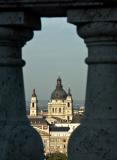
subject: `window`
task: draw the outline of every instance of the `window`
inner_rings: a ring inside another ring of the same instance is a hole
[[[40,126],[38,126],[39,129],[43,129],[42,128],[41,124]]]
[[[68,122],[70,119],[70,117],[68,115],[67,118]]]
[[[52,108],[52,112],[54,112],[54,108]]]
[[[65,144],[63,147],[66,148]]]
[[[47,126],[43,126],[43,129],[46,130],[49,128]]]
[[[50,139],[51,142],[55,142],[57,140],[53,138]]]
[[[68,102],[67,106],[70,107],[70,103]]]
[[[34,101],[32,104],[32,107],[34,107]]]
[[[55,108],[55,113],[57,113],[57,108]]]
[[[61,108],[59,108],[59,114],[61,112]]]

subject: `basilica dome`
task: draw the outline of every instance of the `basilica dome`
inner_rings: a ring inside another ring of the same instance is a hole
[[[56,99],[65,100],[67,96],[67,94],[63,88],[60,76],[57,80],[57,83],[56,88],[52,93],[51,95],[51,99],[55,99],[58,100]]]

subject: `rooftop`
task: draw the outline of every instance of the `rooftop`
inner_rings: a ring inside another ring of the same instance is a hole
[[[45,118],[35,117],[29,117],[29,119],[32,124],[35,124],[38,125],[36,124],[40,125],[38,124],[43,125],[49,125],[49,124],[46,120]]]
[[[55,132],[68,132],[70,128],[68,127],[57,127],[51,126],[50,129],[50,131]]]

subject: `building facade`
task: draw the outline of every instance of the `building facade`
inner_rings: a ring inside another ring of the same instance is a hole
[[[56,89],[52,92],[50,101],[48,103],[48,118],[47,120],[51,123],[64,122],[68,122],[72,121],[73,117],[73,101],[72,96],[70,90],[71,89],[68,89],[68,93],[63,89],[62,82],[61,78],[59,77],[57,80]]]
[[[72,133],[80,124],[81,123],[60,123],[53,125],[49,124],[43,117],[30,117],[29,115],[29,119],[32,126],[40,135],[42,139],[44,148],[44,153],[45,155],[57,152],[59,152],[67,154],[67,150],[68,142],[69,138]]]
[[[59,152],[67,154],[67,147],[69,138],[71,134],[80,123],[72,123],[73,117],[73,101],[72,96],[69,89],[67,94],[63,89],[62,84],[62,83],[60,78],[57,79],[57,84],[56,89],[52,92],[51,97],[51,99],[48,104],[48,112],[45,116],[45,114],[43,114],[42,109],[39,113],[39,109],[37,96],[34,88],[33,91],[31,98],[30,107],[30,113],[28,116],[29,119],[32,127],[36,129],[36,130],[40,135],[42,139],[44,148],[44,151],[45,155],[48,154],[52,153]]]
[[[45,155],[49,153],[50,153],[50,126],[48,122],[42,117],[37,116],[33,117],[30,117],[29,115],[29,119],[32,127],[38,132],[41,137],[43,142],[44,150]]]

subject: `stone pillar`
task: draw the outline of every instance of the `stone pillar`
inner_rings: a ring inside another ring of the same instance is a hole
[[[33,29],[35,29],[34,25],[36,23],[35,19],[26,14],[22,12],[2,12],[0,15],[0,160],[43,160],[43,146],[42,141],[40,137],[36,131],[31,127],[29,122],[26,116],[26,110],[24,90],[23,77],[22,68],[25,64],[25,62],[22,58],[22,48],[26,42],[26,41],[30,40],[33,36]],[[37,27],[39,22],[39,18],[37,21]],[[34,19],[34,23],[33,22]]]
[[[70,138],[68,148],[68,154],[69,160],[117,160],[117,150],[116,152],[117,145],[117,8],[103,8],[93,9],[84,9],[74,10],[68,11],[68,22],[72,23],[77,25],[77,31],[80,37],[82,37],[84,40],[88,49],[88,58],[85,60],[88,65],[88,73],[87,84],[86,97],[86,101],[85,108],[86,106],[86,111],[84,119],[81,124],[73,133]]]

